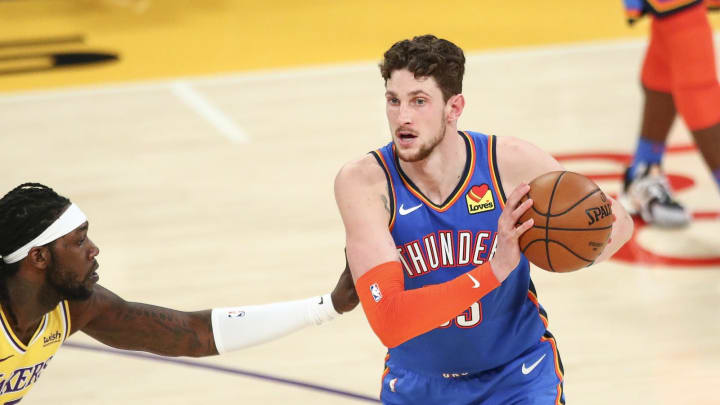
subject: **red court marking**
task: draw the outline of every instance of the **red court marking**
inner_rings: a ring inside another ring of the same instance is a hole
[[[695,151],[697,150],[696,146],[693,144],[686,144],[684,145],[676,145],[667,147],[666,152],[671,154],[676,153],[683,153]]]
[[[607,160],[614,161],[623,165],[624,166],[630,163],[632,155],[628,153],[608,152],[594,152],[590,153],[577,153],[557,154],[553,156],[559,161],[568,160]],[[670,154],[691,152],[696,150],[695,144],[685,144],[683,145],[676,145],[667,147],[666,153]]]
[[[666,175],[671,187],[675,192],[679,192],[689,188],[695,185],[695,181],[690,177],[678,174],[667,173]],[[623,173],[585,173],[583,174],[594,181],[616,180],[622,183]]]
[[[634,217],[635,228],[632,237],[611,259],[629,263],[649,265],[659,265],[673,267],[689,267],[698,268],[720,266],[720,256],[696,257],[684,257],[668,256],[653,252],[642,246],[638,240],[638,233],[648,225],[638,217]],[[626,153],[605,152],[601,153],[579,153],[554,155],[558,161],[573,161],[602,160],[609,161],[619,164],[622,169],[630,163],[631,155]],[[685,175],[673,173],[666,173],[669,182],[674,191],[680,192],[693,187],[696,183],[694,179]],[[586,173],[585,175],[595,181],[615,181],[622,182],[623,173]],[[703,220],[720,221],[720,211],[693,212],[694,221]],[[697,149],[693,144],[670,146],[665,151],[669,154],[693,152]],[[615,199],[615,195],[610,195]]]
[[[635,228],[632,238],[611,258],[618,261],[641,264],[692,267],[701,267],[720,266],[720,256],[696,257],[684,257],[668,256],[653,252],[640,244],[637,237],[639,231],[648,226],[641,218],[634,217]],[[710,212],[697,212],[693,214],[694,221],[707,220],[715,221],[720,220],[720,212],[716,211]]]

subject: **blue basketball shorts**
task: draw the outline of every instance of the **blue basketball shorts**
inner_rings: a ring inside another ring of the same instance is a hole
[[[388,358],[382,380],[381,399],[382,403],[388,405],[408,405],[413,404],[434,405],[464,405],[468,404],[479,405],[558,405],[565,404],[563,388],[563,373],[562,364],[553,339],[551,335],[547,335],[537,344],[510,362],[502,366],[476,374],[465,375],[449,374],[432,376],[418,373],[393,365],[392,359]]]

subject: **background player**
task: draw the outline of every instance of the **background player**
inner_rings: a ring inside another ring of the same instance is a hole
[[[386,112],[393,142],[356,161],[346,164],[337,175],[335,186],[337,204],[345,226],[348,258],[359,296],[371,327],[389,350],[382,382],[381,400],[387,404],[536,403],[564,403],[562,366],[553,336],[547,331],[547,318],[530,279],[528,262],[519,250],[517,238],[533,225],[531,220],[518,225],[516,220],[533,204],[531,199],[519,205],[519,199],[529,191],[528,182],[544,172],[563,169],[555,159],[531,144],[517,139],[457,131],[457,122],[466,104],[461,90],[465,59],[462,50],[449,41],[427,35],[395,43],[385,54],[380,66],[386,89]],[[609,244],[598,261],[608,258],[631,236],[632,222],[620,205],[614,204],[616,220]],[[482,196],[480,212],[470,213],[467,194],[471,191]]]
[[[717,184],[720,185],[720,86],[717,79],[712,33],[703,0],[669,0],[660,2],[641,0],[625,0],[628,18],[631,23],[646,13],[652,16],[650,40],[642,67],[641,82],[644,93],[644,107],[640,134],[633,160],[625,174],[622,202],[630,211],[639,213],[646,222],[669,227],[686,226],[690,221],[690,216],[685,207],[674,198],[669,185],[661,169],[661,163],[668,135],[675,116],[678,111],[692,133],[696,143]],[[720,2],[712,1],[706,4],[718,6]]]
[[[69,335],[81,330],[103,343],[121,349],[140,350],[167,356],[206,356],[222,353],[271,340],[312,324],[318,325],[331,320],[340,313],[352,310],[358,303],[347,265],[332,293],[303,300],[253,306],[214,309],[195,312],[183,312],[141,303],[127,302],[102,286],[96,285],[99,249],[88,237],[89,222],[78,207],[46,186],[35,183],[26,183],[15,188],[0,199],[0,321],[3,333],[0,339],[0,403],[16,403],[29,391],[59,347]]]

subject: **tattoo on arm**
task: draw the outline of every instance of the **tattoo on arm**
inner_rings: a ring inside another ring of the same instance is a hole
[[[392,211],[391,213],[389,202],[386,196],[381,194],[381,196],[380,196],[383,202],[383,204],[386,210],[389,214],[392,214]]]
[[[212,331],[210,310],[195,312],[184,312],[142,303],[127,302],[106,290],[106,294],[95,294],[92,305],[101,309],[95,317],[82,330],[103,343],[116,348],[131,350],[139,350],[167,356],[191,356],[196,357],[217,354]]]

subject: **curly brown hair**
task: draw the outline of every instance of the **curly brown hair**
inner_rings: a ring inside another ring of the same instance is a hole
[[[417,78],[422,77],[433,77],[442,91],[445,103],[451,96],[462,93],[462,82],[464,71],[465,56],[461,48],[447,40],[429,34],[415,37],[411,40],[406,39],[395,43],[392,47],[385,52],[383,60],[379,65],[382,76],[386,83],[394,70],[407,69]]]

